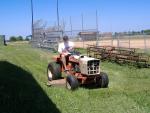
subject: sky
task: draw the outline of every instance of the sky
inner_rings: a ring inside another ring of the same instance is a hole
[[[81,16],[83,13],[83,28],[86,29],[96,29],[96,9],[98,13],[98,27],[99,31],[104,32],[117,32],[132,31],[132,30],[136,31],[144,29],[150,29],[150,0],[58,0],[59,2],[59,7],[60,23],[64,22],[66,26],[66,30],[70,30],[70,18],[71,16],[73,30],[81,30],[82,28],[82,16]],[[30,8],[31,4],[30,0],[0,0],[0,34],[2,35],[6,35],[8,40],[9,35],[10,36],[17,36],[19,35],[26,36],[31,34],[31,10]],[[57,23],[57,19],[56,6],[57,0],[33,0],[34,8],[34,21],[41,19],[44,21],[46,21],[47,25],[51,25],[52,26],[56,24]]]

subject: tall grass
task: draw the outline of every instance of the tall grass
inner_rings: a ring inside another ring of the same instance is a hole
[[[126,65],[122,66],[118,65],[114,63],[104,62],[101,63],[101,70],[108,73],[110,81],[109,88],[105,89],[90,89],[82,87],[77,90],[73,92],[66,89],[62,87],[48,87],[45,85],[47,81],[46,72],[47,65],[52,59],[53,55],[57,55],[48,51],[44,51],[37,49],[32,48],[29,44],[25,44],[23,45],[9,45],[6,47],[0,47],[0,92],[0,109],[1,112],[10,113],[23,113],[27,112],[32,113],[49,113],[53,112],[55,113],[59,112],[66,113],[149,113],[150,111],[150,69],[143,68],[139,69],[138,68]],[[7,101],[7,103],[2,103],[2,101]]]

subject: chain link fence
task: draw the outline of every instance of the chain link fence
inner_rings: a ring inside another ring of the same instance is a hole
[[[99,45],[102,46],[106,46],[106,45],[118,47],[133,48],[138,48],[143,49],[147,50],[145,49],[150,49],[150,35],[140,34],[142,35],[113,35],[110,37],[99,37]]]
[[[150,49],[150,35],[144,34],[145,33],[134,34],[133,36],[132,32],[126,33],[118,33],[106,32],[104,33],[100,32],[99,33],[97,29],[77,30],[72,30],[68,31],[64,30],[64,27],[59,27],[59,28],[55,26],[53,27],[45,27],[45,24],[41,24],[42,22],[40,21],[36,23],[35,22],[34,27],[33,36],[31,42],[32,46],[35,47],[51,49],[57,50],[58,46],[59,43],[63,41],[62,40],[63,36],[67,35],[71,41],[72,41],[75,43],[75,47],[80,48],[85,48],[89,45],[108,46],[122,47],[129,48],[135,48],[146,49],[144,50]]]
[[[66,36],[66,34],[69,38],[69,40],[74,42],[76,47],[81,48],[86,48],[88,43],[87,42],[95,41],[94,42],[98,39],[98,34],[99,34],[95,29],[81,30],[64,31],[63,30],[57,31],[56,29],[48,28],[47,29],[43,28],[34,28],[33,36],[34,36],[31,41],[31,43],[33,47],[44,48],[57,50],[58,46],[59,43],[62,42],[63,36]]]
[[[87,45],[92,45],[107,46],[113,46],[118,47],[133,48],[148,49],[150,49],[150,35],[135,35],[133,36],[100,36],[96,39],[98,40],[87,40],[83,43],[80,41],[74,42],[77,44],[74,44],[78,47],[87,47]]]

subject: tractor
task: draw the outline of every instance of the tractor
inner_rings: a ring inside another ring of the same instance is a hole
[[[100,65],[101,63],[99,59],[94,58],[82,55],[76,54],[70,54],[66,56],[66,62],[68,71],[64,73],[66,73],[65,81],[66,79],[66,88],[70,90],[74,90],[78,88],[79,86],[84,85],[88,85],[93,84],[98,88],[107,88],[109,83],[108,75],[106,73],[102,72],[101,73]],[[64,72],[64,68],[63,64],[61,60],[61,55],[60,55],[56,57],[55,56],[55,61],[48,64],[47,70],[47,74],[48,80],[57,80],[62,78],[62,72]]]

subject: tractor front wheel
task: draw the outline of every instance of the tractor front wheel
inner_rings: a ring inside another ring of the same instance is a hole
[[[79,83],[76,77],[71,75],[68,75],[66,79],[66,88],[70,90],[74,90],[78,88],[79,84]]]
[[[109,83],[108,75],[106,73],[102,72],[100,74],[100,79],[97,80],[97,83],[98,87],[103,88],[107,88]]]

